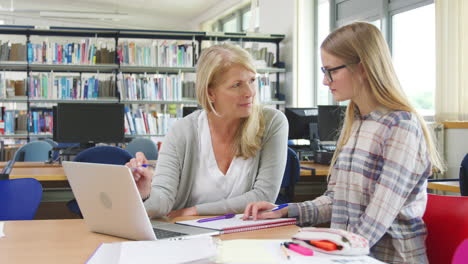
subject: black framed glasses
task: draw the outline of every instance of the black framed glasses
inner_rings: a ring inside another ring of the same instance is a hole
[[[324,74],[330,83],[333,82],[332,74],[330,74],[334,71],[347,67],[347,64],[346,64],[332,68],[326,69],[328,68],[321,67],[321,69]]]

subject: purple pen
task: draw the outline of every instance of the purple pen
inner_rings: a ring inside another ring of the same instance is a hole
[[[236,215],[233,213],[230,213],[220,216],[208,218],[204,218],[197,221],[198,223],[202,223],[206,222],[219,220],[232,218]]]

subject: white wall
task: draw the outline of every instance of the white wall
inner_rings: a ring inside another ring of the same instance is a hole
[[[286,95],[287,103],[288,105],[295,104],[292,102],[296,102],[297,94],[296,89],[297,85],[294,81],[294,74],[296,70],[296,62],[294,58],[294,53],[296,49],[295,28],[295,16],[297,1],[271,0],[259,0],[260,32],[264,33],[285,34],[285,39],[281,42],[280,49],[280,56],[279,60],[285,62],[286,66],[286,72],[281,80],[280,92]]]
[[[466,154],[468,153],[468,129],[445,129],[445,153],[447,164],[448,170],[446,176],[448,178],[458,178],[459,174],[459,169],[461,162]]]

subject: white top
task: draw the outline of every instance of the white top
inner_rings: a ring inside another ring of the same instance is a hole
[[[200,150],[200,165],[197,171],[191,196],[191,206],[204,203],[218,201],[244,194],[243,186],[245,186],[247,180],[246,178],[253,166],[252,157],[246,160],[241,157],[235,157],[232,161],[228,169],[226,174],[223,174],[218,167],[213,149],[206,111],[202,111],[198,119]]]

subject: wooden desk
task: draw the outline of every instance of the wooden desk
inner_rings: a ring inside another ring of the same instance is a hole
[[[13,168],[38,168],[57,167],[61,167],[61,164],[56,163],[52,164],[47,164],[44,162],[15,162],[13,166]],[[0,162],[0,168],[4,168],[7,162]]]
[[[16,162],[10,174],[10,179],[23,178],[34,178],[40,181],[67,181],[63,168],[60,164],[46,164],[42,162]],[[328,165],[316,164],[312,162],[308,161],[301,162],[301,167],[315,168],[315,176],[327,176],[329,167]],[[301,177],[305,177],[312,176],[312,171],[310,170],[301,169],[300,173]],[[5,165],[5,161],[0,163],[0,168]]]
[[[460,186],[458,181],[447,181],[443,182],[429,182],[427,188],[429,189],[445,191],[460,193]]]
[[[0,263],[35,263],[39,264],[44,263],[84,263],[100,244],[104,243],[126,241],[125,239],[94,233],[90,232],[82,219],[75,219],[71,220],[44,220],[22,221],[5,221],[4,232],[6,237],[0,238]],[[298,231],[298,227],[293,225],[281,227],[223,235],[218,236],[224,240],[237,239],[284,239],[289,238]],[[174,219],[179,220],[194,219],[185,217]]]
[[[328,175],[329,165],[325,165],[319,164],[309,161],[301,161],[300,163],[301,167],[314,168],[315,168],[315,176],[326,176]],[[306,176],[312,176],[312,172],[311,170],[307,170],[301,169],[300,174],[301,177]]]
[[[59,166],[55,166],[53,167],[14,167],[11,172],[9,177],[10,179],[25,178],[34,178],[40,181],[66,181],[67,179],[65,175],[63,167]]]

